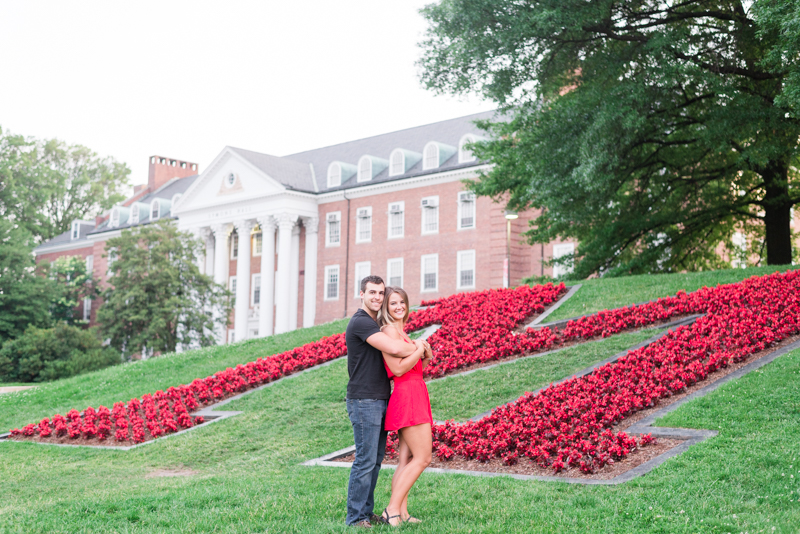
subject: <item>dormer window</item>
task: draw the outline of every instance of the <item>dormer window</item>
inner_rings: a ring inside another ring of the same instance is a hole
[[[138,204],[134,204],[131,210],[131,224],[138,224],[139,220],[139,208]]]
[[[394,176],[406,173],[422,159],[422,155],[418,153],[403,149],[395,149],[392,153],[390,159],[390,176]]]
[[[337,187],[357,173],[357,166],[339,161],[334,161],[329,165],[327,178],[328,188]]]
[[[437,145],[433,143],[429,143],[424,150],[424,154],[423,169],[431,169],[439,167],[439,149]]]
[[[365,156],[360,159],[359,166],[357,182],[362,182],[371,180],[372,176],[372,160],[368,157]]]
[[[477,137],[471,134],[467,134],[462,137],[459,143],[459,157],[458,159],[459,163],[464,163],[469,162],[477,160],[476,159],[471,150],[467,149],[466,146],[471,143],[474,143],[479,140]]]
[[[71,240],[75,240],[79,238],[80,232],[80,223],[76,221],[72,223],[71,236]]]
[[[328,173],[328,187],[336,187],[341,185],[341,167],[339,163],[333,163],[329,166]]]
[[[109,226],[114,227],[118,227],[119,225],[119,219],[120,217],[119,208],[116,207],[112,210],[110,218]]]
[[[171,200],[170,209],[170,214],[171,216],[175,216],[174,212],[176,203],[178,202],[182,195],[180,194],[174,194]]]
[[[393,176],[403,174],[405,171],[405,158],[404,154],[401,150],[397,149],[392,154],[390,160],[390,175]]]
[[[160,218],[160,206],[158,200],[154,200],[151,204],[151,214],[150,216],[151,220],[156,220]]]
[[[123,206],[116,206],[112,209],[109,223],[109,227],[118,227],[128,221],[130,213],[130,208]]]

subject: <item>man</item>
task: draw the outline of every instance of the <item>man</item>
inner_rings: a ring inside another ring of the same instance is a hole
[[[360,290],[361,306],[351,318],[346,331],[346,338],[349,380],[347,387],[347,411],[353,427],[356,450],[348,487],[346,524],[371,528],[371,522],[380,522],[380,518],[374,514],[374,492],[385,451],[387,433],[384,429],[384,419],[391,391],[390,381],[384,366],[382,352],[399,359],[424,350],[423,342],[416,340],[413,345],[400,340],[396,340],[381,332],[377,322],[377,314],[384,300],[385,284],[379,276],[372,275],[362,279]]]

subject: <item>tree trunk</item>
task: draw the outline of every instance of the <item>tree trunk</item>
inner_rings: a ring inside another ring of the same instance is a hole
[[[772,163],[761,174],[764,179],[766,192],[764,199],[764,220],[766,235],[767,265],[786,265],[792,263],[792,247],[790,225],[792,203],[790,201],[787,176],[788,170],[787,166],[779,163]]]

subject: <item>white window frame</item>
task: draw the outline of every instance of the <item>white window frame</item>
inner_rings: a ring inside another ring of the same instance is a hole
[[[89,255],[85,257],[86,267],[86,271],[87,275],[92,276],[93,274],[94,255]]]
[[[83,303],[83,320],[86,321],[90,321],[91,319],[91,309],[92,299],[88,298],[84,298]]]
[[[227,339],[228,337],[228,344],[232,344],[235,343],[235,329],[229,329]]]
[[[474,193],[467,191],[459,191],[457,198],[458,205],[457,214],[458,219],[457,226],[457,230],[472,230],[476,228],[477,218],[477,198]],[[463,226],[463,209],[466,204],[473,204],[473,222],[471,226]],[[470,194],[472,199],[471,201],[463,200],[463,198],[469,196]]]
[[[405,227],[404,223],[405,209],[405,205],[404,201],[400,201],[396,202],[390,202],[387,210],[388,218],[387,239],[399,239],[404,237],[404,233]],[[400,214],[402,225],[402,229],[400,234],[396,235],[392,235],[393,226],[392,225],[392,218],[394,214],[391,211],[392,205],[400,205]]]
[[[118,207],[114,207],[111,212],[109,219],[109,227],[118,227],[120,219],[120,211]]]
[[[457,283],[456,285],[457,289],[474,289],[476,286],[476,251],[473,249],[469,250],[457,251],[457,270],[456,274],[457,278]],[[472,285],[462,285],[462,273],[465,261],[465,257],[471,255],[472,271]]]
[[[420,271],[420,293],[434,292],[438,292],[438,282],[439,278],[438,265],[438,253],[434,254],[421,255]],[[435,286],[432,288],[425,288],[425,277],[426,273],[425,269],[426,263],[426,259],[428,259],[432,257],[435,261]]]
[[[258,257],[262,255],[263,245],[263,231],[259,230],[251,234],[251,252],[253,257]],[[259,244],[259,246],[256,245]]]
[[[324,267],[323,294],[323,301],[338,301],[340,296],[339,286],[340,284],[340,266],[338,265],[330,265]],[[336,297],[329,297],[329,289],[332,284],[330,285],[331,273],[335,271],[336,275]]]
[[[161,205],[158,199],[154,199],[151,203],[150,208],[150,218],[152,221],[157,220],[161,218]],[[154,206],[156,208],[155,215],[153,214],[154,210],[153,211]]]
[[[405,153],[400,149],[395,149],[390,156],[389,171],[389,176],[395,176],[404,174],[406,172],[405,161]],[[399,164],[400,172],[396,172],[395,158],[399,156],[400,158]]]
[[[372,171],[373,167],[372,159],[368,156],[362,156],[358,164],[358,171],[357,182],[364,182],[372,180],[373,175]],[[366,163],[367,168],[363,169]]]
[[[250,302],[250,307],[255,307],[256,305],[260,305],[261,291],[261,273],[255,273],[251,275]],[[260,291],[259,292],[259,302],[255,302],[255,298],[256,290]]]
[[[80,234],[80,223],[76,222],[72,222],[71,236],[71,240],[75,240],[79,238]]]
[[[372,241],[372,206],[367,206],[356,209],[356,236],[355,243],[368,243]],[[367,213],[367,217],[361,217],[360,212],[365,209]],[[362,236],[366,233],[369,235]]]
[[[337,247],[341,245],[342,229],[342,222],[341,211],[334,212],[330,212],[325,215],[325,239],[326,247]],[[331,221],[330,218],[332,216],[336,217],[336,222],[338,222],[339,227],[339,231],[338,240],[335,242],[331,242],[330,237],[331,237],[330,226]]]
[[[439,161],[440,155],[440,149],[438,145],[433,142],[429,142],[425,147],[423,151],[423,170],[426,170],[438,168],[440,165]],[[433,150],[432,159],[429,154]]]
[[[421,212],[421,235],[439,234],[439,196],[437,195],[422,198],[421,203],[427,201],[431,203],[435,203],[435,207],[426,207],[420,206]],[[427,217],[431,216],[432,213],[435,218],[435,229],[427,230]]]
[[[464,146],[469,143],[474,143],[476,140],[475,136],[469,134],[465,134],[459,142],[458,149],[458,162],[463,163],[475,161],[477,159],[470,150],[465,149]]]
[[[398,258],[391,258],[387,260],[386,282],[389,286],[398,287],[403,287],[404,267],[404,260],[402,256]],[[399,274],[400,281],[398,284],[394,284],[391,282],[392,276],[392,264],[399,264],[399,268],[400,276]]]
[[[574,243],[562,243],[553,245],[553,259],[559,258],[565,255],[572,254],[575,252],[575,247]],[[567,269],[559,265],[553,265],[553,278],[559,278],[559,277],[570,273],[573,269]]]
[[[360,283],[362,279],[371,274],[371,261],[364,261],[355,263],[354,268],[355,293],[354,297],[359,299],[360,295]]]
[[[229,243],[230,241],[230,260],[238,260],[238,244],[239,236],[237,232],[233,232],[235,233],[231,233]]]
[[[178,193],[177,193],[172,197],[170,205],[170,216],[175,216],[174,212],[175,206],[178,200],[181,198],[182,194]]]
[[[233,276],[229,276],[228,285],[228,289],[233,295],[235,298],[236,294],[237,276],[235,275],[231,275]]]
[[[341,185],[342,181],[342,165],[338,162],[333,162],[329,164],[327,174],[327,188],[337,187]],[[334,172],[334,169],[338,170],[338,172]]]
[[[140,219],[140,213],[139,204],[135,202],[131,208],[130,217],[130,224],[133,225],[138,224]]]
[[[117,253],[116,248],[110,248],[107,254],[107,264],[106,277],[109,277],[113,275],[113,265],[116,261],[117,257]]]

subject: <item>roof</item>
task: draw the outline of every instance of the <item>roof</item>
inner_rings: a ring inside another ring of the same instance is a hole
[[[134,204],[140,203],[150,205],[154,199],[160,198],[170,200],[177,194],[182,194],[192,185],[199,175],[196,175],[183,178],[175,178],[166,183],[154,192],[149,193],[137,200]],[[131,224],[129,219],[125,223],[113,228],[109,228],[110,217],[104,221],[94,229],[87,234],[91,235],[112,230],[119,230],[150,223],[150,212],[148,209],[144,214],[140,214],[140,218],[137,224]],[[159,219],[175,218],[170,216],[163,216]]]
[[[475,120],[502,119],[493,111],[489,111],[388,133],[279,157],[233,148],[237,152],[283,184],[293,189],[310,192],[325,192],[363,186],[365,182],[357,183],[357,174],[333,189],[327,187],[328,166],[335,161],[357,165],[360,158],[365,155],[374,156],[388,161],[393,150],[399,148],[422,154],[426,144],[431,141],[442,143],[457,148],[462,137],[467,134],[481,135],[486,134],[474,125]],[[420,175],[479,165],[484,162],[476,161],[458,164],[458,150],[450,158],[435,169],[423,170],[422,159],[404,174],[390,177],[388,167],[372,179],[370,183],[399,180]],[[309,164],[313,165],[316,182],[316,189],[311,179]]]
[[[79,234],[78,238],[73,240],[71,237],[71,229],[48,240],[35,247],[34,253],[46,252],[46,250],[61,245],[75,245],[71,248],[82,248],[90,244],[87,238],[88,234],[94,229],[94,221],[77,221],[81,223],[79,226]]]

